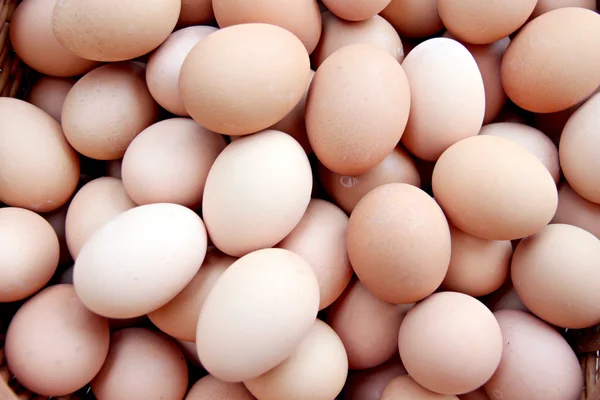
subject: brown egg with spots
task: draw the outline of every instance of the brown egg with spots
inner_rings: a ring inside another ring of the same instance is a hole
[[[389,5],[379,14],[384,18],[390,22],[398,32],[402,38],[423,38],[434,34],[442,30],[444,27],[438,12],[438,0],[392,0]]]
[[[63,105],[68,93],[75,83],[74,79],[43,76],[32,87],[28,97],[28,102],[36,106],[44,111],[54,118],[57,122],[61,123],[61,116]]]

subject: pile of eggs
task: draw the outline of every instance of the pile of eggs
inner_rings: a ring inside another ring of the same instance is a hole
[[[584,329],[600,324],[600,17],[595,0],[520,0],[485,2],[477,0],[260,0],[22,0],[11,17],[10,39],[17,56],[40,75],[25,101],[0,98],[0,301],[19,307],[7,329],[4,351],[9,371],[23,387],[42,396],[63,396],[89,386],[97,400],[380,400],[578,400],[584,385],[578,357],[563,335],[565,329]]]

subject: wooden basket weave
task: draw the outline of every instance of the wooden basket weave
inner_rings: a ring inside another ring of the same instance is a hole
[[[0,23],[2,27],[0,34],[0,97],[8,97],[26,98],[27,92],[35,78],[36,74],[30,72],[26,66],[21,62],[12,49],[9,38],[9,25],[11,16],[19,0],[0,0]],[[590,329],[578,331],[564,331],[565,337],[569,340],[579,357],[586,384],[582,389],[581,400],[600,400],[600,385],[598,381],[600,338],[600,329],[596,327]],[[4,334],[9,322],[18,305],[0,304],[0,400],[84,400],[95,399],[86,387],[77,393],[71,395],[51,398],[34,394],[22,387],[7,368],[4,355]]]

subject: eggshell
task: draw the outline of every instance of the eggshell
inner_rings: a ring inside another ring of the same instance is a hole
[[[511,242],[507,240],[486,240],[475,237],[461,231],[454,226],[450,226],[451,238],[451,256],[449,268],[442,284],[446,289],[463,293],[476,297],[490,294],[502,286],[509,274],[510,264],[513,251]]]
[[[249,23],[263,23],[275,25],[288,30],[301,40],[309,54],[313,52],[321,35],[321,14],[316,0],[289,0],[284,2],[277,0],[263,0],[259,2],[246,0],[213,0],[214,13],[219,26],[223,28],[234,25]]]
[[[153,50],[166,40],[173,30],[179,17],[181,6],[181,0],[166,0],[150,2],[143,0],[132,0],[125,2],[118,0],[57,0],[52,15],[52,26],[54,35],[60,44],[79,56],[91,60],[114,62],[128,60],[139,57]]]
[[[350,21],[364,21],[378,14],[385,8],[388,6],[391,0],[374,0],[358,2],[350,2],[342,0],[322,0],[327,9],[340,18]]]
[[[405,73],[397,60],[386,52],[374,46],[365,44],[355,44],[343,47],[329,56],[317,69],[309,90],[306,107],[306,126],[309,141],[319,161],[332,171],[340,174],[355,175],[365,173],[385,159],[393,150],[402,136],[408,118],[411,101],[411,93]]]
[[[558,199],[556,186],[552,177],[544,165],[534,156],[521,146],[506,138],[488,135],[480,135],[460,141],[444,152],[435,165],[432,179],[433,193],[451,223],[461,230],[471,235],[490,240],[512,240],[535,234],[550,222],[557,208]]]
[[[481,2],[477,0],[443,0],[438,3],[438,12],[446,28],[459,40],[474,44],[488,44],[504,38],[519,29],[528,20],[538,0],[513,0],[497,2]]]
[[[523,302],[533,313],[547,322],[564,328],[581,329],[600,323],[600,296],[595,283],[600,277],[600,240],[590,233],[580,228],[564,224],[551,224],[537,234],[522,240],[515,250],[511,268],[512,280],[516,291]]]
[[[189,116],[183,104],[179,90],[179,78],[181,69],[185,59],[193,47],[200,41],[213,32],[217,31],[217,28],[210,26],[192,26],[174,32],[150,56],[146,70],[146,80],[150,93],[157,103],[170,112],[179,116]]]
[[[348,218],[344,212],[332,203],[318,199],[311,199],[305,214],[294,229],[277,247],[292,251],[303,257],[313,269],[319,282],[320,292],[320,309],[324,309],[336,300],[342,293],[350,281],[353,272],[346,250],[346,231],[348,224]]]
[[[483,80],[476,61],[466,48],[457,41],[446,38],[433,38],[425,41],[415,47],[405,58],[402,64],[410,85],[411,99],[410,116],[401,143],[415,156],[428,161],[434,161],[451,145],[465,138],[477,135],[482,125],[485,112],[485,94]]]
[[[45,289],[30,299],[17,311],[8,328],[4,350],[9,368],[23,386],[32,391],[47,396],[59,396],[69,394],[83,387],[100,371],[109,351],[109,329],[107,320],[87,310],[77,297],[72,285],[59,284]]]
[[[183,340],[193,342],[196,340],[196,332],[198,316],[208,294],[223,273],[236,259],[220,252],[213,247],[209,249],[203,263],[198,272],[188,285],[168,303],[159,309],[148,314],[149,318],[157,327],[170,336]]]
[[[73,259],[72,258],[69,251],[66,239],[66,217],[69,203],[58,209],[48,213],[41,214],[42,217],[51,225],[54,230],[59,242],[59,259],[58,264],[61,265],[72,264]]]
[[[142,328],[129,328],[115,332],[111,336],[111,346],[106,362],[99,373],[91,383],[91,389],[97,400],[147,400],[151,398],[158,398],[180,400],[184,398],[188,384],[188,368],[183,355],[181,351],[173,341],[164,335]]]
[[[322,14],[323,24],[323,31],[318,44],[312,57],[314,65],[317,67],[330,55],[344,46],[355,44],[368,44],[379,48],[387,52],[400,62],[404,59],[404,52],[402,43],[398,34],[390,23],[380,16],[376,15],[366,20],[355,22],[347,21],[337,17],[332,12],[326,12]]]
[[[68,142],[80,153],[91,158],[101,160],[121,159],[132,140],[144,129],[156,121],[158,114],[158,108],[146,85],[144,68],[132,62],[123,62],[104,65],[88,73],[75,84],[65,99],[61,117],[63,130]]]
[[[565,177],[569,184],[578,194],[586,199],[595,203],[600,203],[600,176],[596,168],[590,167],[597,163],[600,152],[600,141],[594,135],[600,128],[600,92],[592,97],[576,111],[571,116],[565,126],[562,133],[559,146],[560,161]]]
[[[317,167],[320,181],[324,186],[327,192],[340,207],[347,213],[351,213],[358,201],[374,188],[390,183],[407,183],[420,188],[421,180],[414,161],[408,153],[398,145],[382,162],[363,174],[355,176],[340,175],[330,171],[321,164]]]
[[[39,215],[26,209],[10,207],[0,208],[0,241],[2,250],[0,254],[0,302],[12,302],[24,299],[35,293],[46,285],[53,275],[57,268],[59,259],[59,244],[57,236],[51,225]]]
[[[84,74],[99,64],[94,61],[84,59],[77,56],[60,44],[55,37],[52,30],[52,15],[55,3],[59,0],[24,0],[19,3],[12,16],[9,27],[10,41],[16,53],[25,64],[43,74],[61,77],[69,77]]]
[[[209,131],[188,118],[173,118],[158,122],[145,129],[135,138],[127,149],[123,158],[122,169],[123,183],[128,194],[137,204],[166,203],[180,204],[192,208],[198,207],[201,203],[207,176],[212,165],[219,154],[226,147],[226,141],[222,136]]]
[[[317,319],[312,327],[292,354],[279,365],[259,377],[243,382],[253,395],[262,400],[303,400],[309,398],[313,400],[326,400],[335,399],[342,389],[348,373],[348,359],[342,342],[333,329],[323,322]]]
[[[556,212],[552,221],[554,223],[568,224],[582,228],[600,238],[600,204],[590,202],[580,196],[564,181],[558,188],[558,207]]]
[[[202,368],[202,365],[199,359],[197,354],[195,342],[191,342],[175,339],[179,346],[187,361],[190,365],[198,368]]]
[[[491,311],[494,312],[501,310],[517,310],[530,313],[527,307],[523,304],[515,290],[509,278],[502,287],[490,295],[486,300],[486,304]]]
[[[177,24],[178,26],[183,27],[205,24],[214,21],[214,16],[212,4],[212,0],[181,0],[181,8],[179,18]]]
[[[61,78],[46,76],[42,76],[32,87],[28,97],[28,102],[43,110],[51,116],[58,122],[61,123],[61,114],[64,101],[70,89],[74,86],[75,80],[67,78]]]
[[[490,400],[489,396],[487,394],[483,388],[480,388],[475,391],[471,392],[458,396],[458,400]]]
[[[381,393],[388,383],[397,376],[406,375],[407,373],[398,357],[376,367],[364,370],[350,371],[349,372],[345,387],[343,391],[343,400],[380,400]]]
[[[409,374],[420,385],[434,392],[444,394],[463,394],[479,388],[492,376],[500,361],[502,354],[502,335],[498,324],[491,311],[475,298],[457,292],[441,292],[433,295],[413,307],[406,316],[400,328],[399,337],[399,347],[400,355]]]
[[[298,255],[285,249],[264,249],[249,254],[236,261],[222,274],[205,300],[198,319],[196,343],[199,357],[207,371],[223,381],[240,382],[256,378],[279,364],[291,355],[312,327],[318,311],[319,297],[318,282],[310,266]]]
[[[261,23],[248,23],[224,28],[210,35],[196,45],[187,56],[181,70],[179,85],[181,97],[186,110],[198,123],[215,132],[230,135],[243,135],[253,133],[267,128],[285,117],[298,103],[306,90],[310,74],[310,63],[308,55],[301,41],[290,32],[278,26]]]
[[[140,206],[123,212],[96,230],[80,251],[74,267],[74,284],[78,295],[86,306],[92,311],[110,318],[132,318],[154,311],[174,298],[192,279],[198,271],[206,253],[207,245],[206,232],[202,220],[192,211],[182,206],[164,203]]]
[[[600,18],[596,12],[576,7],[568,7],[550,11],[533,20],[520,30],[507,50],[503,59],[501,72],[503,85],[508,97],[518,106],[529,111],[540,113],[548,113],[564,110],[580,102],[596,90],[600,83]]]
[[[48,212],[57,209],[66,203],[76,189],[80,171],[79,158],[65,138],[59,124],[48,114],[36,107],[23,101],[11,98],[0,98],[0,163],[1,178],[0,183],[0,201],[10,206],[27,208],[37,212]]]
[[[350,369],[365,369],[377,366],[391,359],[398,350],[397,334],[405,314],[413,305],[406,305],[398,306],[384,302],[373,295],[360,281],[356,280],[348,286],[346,290],[326,312],[326,322],[336,331],[343,343],[346,350]]]
[[[218,379],[211,375],[207,375],[199,380],[193,385],[184,400],[205,400],[209,399],[246,400],[255,400],[255,398],[246,388],[242,383],[237,383],[225,382]]]
[[[423,387],[417,383],[410,377],[406,375],[397,377],[388,383],[381,394],[380,400],[411,400],[415,399],[424,400],[459,400],[455,395],[447,395],[435,393]]]
[[[215,246],[225,253],[237,257],[262,248],[272,247],[285,238],[300,221],[309,204],[312,185],[312,174],[309,161],[301,146],[289,135],[273,130],[268,130],[236,141],[228,145],[215,161],[208,175],[203,198],[203,214],[210,237]]]
[[[385,301],[396,304],[404,304],[416,302],[428,296],[438,288],[447,272],[450,260],[451,242],[448,224],[443,212],[433,198],[420,189],[408,184],[400,183],[392,183],[375,188],[361,199],[351,214],[347,234],[347,248],[350,261],[358,277],[373,294]]]
[[[438,0],[392,0],[386,8],[381,11],[380,15],[391,23],[398,32],[402,38],[421,38],[426,37],[441,31],[444,27],[438,12]]]
[[[531,18],[535,18],[540,15],[546,13],[555,9],[569,7],[577,7],[586,8],[590,10],[596,10],[596,0],[538,0],[536,5],[531,15]]]
[[[510,310],[502,310],[494,314],[502,330],[503,342],[503,350],[502,359],[498,368],[494,375],[484,386],[491,399],[566,400],[572,400],[579,399],[583,385],[583,379],[579,363],[573,351],[563,337],[554,329],[533,316],[520,311]]]

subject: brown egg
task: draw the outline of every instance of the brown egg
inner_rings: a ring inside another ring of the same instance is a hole
[[[519,29],[528,20],[538,0],[513,0],[497,2],[481,2],[477,0],[445,0],[438,3],[439,14],[446,28],[459,40],[474,44],[489,44],[508,36]]]
[[[360,281],[356,280],[348,286],[344,293],[326,312],[326,321],[336,332],[342,341],[346,350],[350,369],[365,369],[375,367],[389,360],[397,353],[398,347],[397,338],[398,330],[406,313],[413,305],[403,305],[399,306],[384,302],[373,295]]]
[[[204,38],[218,29],[211,26],[192,26],[177,31],[171,34],[164,43],[153,52],[148,61],[146,72],[146,81],[150,92],[156,102],[168,111],[179,116],[189,116],[183,104],[179,90],[179,78],[181,69],[185,59],[193,47]]]
[[[550,11],[533,20],[520,30],[505,53],[502,63],[502,83],[509,98],[518,106],[532,112],[543,113],[562,111],[580,102],[596,90],[600,83],[600,18],[597,13],[583,8],[570,7]]]
[[[110,177],[102,177],[93,180],[84,185],[76,194],[69,205],[65,221],[65,234],[67,243],[71,256],[76,259],[82,247],[98,229],[121,213],[132,208],[136,205],[127,194],[121,180]]]
[[[491,377],[499,364],[502,353],[502,337],[500,329],[491,311],[475,298],[457,292],[441,292],[433,295],[413,307],[406,316],[400,328],[399,337],[399,347],[400,355],[409,374],[417,383],[434,392],[444,394],[463,394],[479,388]]]
[[[279,364],[291,355],[312,327],[318,311],[319,289],[316,277],[310,266],[298,255],[285,249],[264,249],[249,254],[236,261],[221,275],[205,300],[198,319],[196,342],[199,358],[206,370],[219,379],[231,382],[245,381],[258,377]]]
[[[225,270],[237,259],[219,252],[216,248],[212,247],[208,251],[206,256],[197,274],[183,290],[167,304],[155,311],[148,314],[149,319],[160,329],[171,337],[191,342],[196,341],[196,332],[198,317],[201,308],[209,292]]]
[[[504,346],[501,363],[493,376],[484,386],[487,393],[491,399],[565,400],[574,400],[579,399],[584,384],[580,366],[576,356],[566,340],[553,328],[531,315],[516,310],[502,310],[494,314],[501,328]]]
[[[465,138],[477,135],[482,125],[485,112],[485,92],[483,80],[476,61],[466,48],[457,41],[446,38],[433,38],[425,41],[415,47],[405,58],[402,64],[409,81],[411,96],[411,108],[409,120],[401,142],[410,153],[426,161],[434,161],[451,145]]]
[[[320,180],[328,193],[339,206],[347,213],[351,213],[354,208],[361,198],[365,196],[371,190],[379,186],[390,183],[406,183],[420,188],[421,181],[413,159],[403,148],[397,146],[382,162],[363,174],[352,176],[339,175],[328,170],[323,165],[319,163],[318,170]]]
[[[396,304],[404,304],[416,302],[428,296],[438,288],[447,272],[450,259],[451,243],[449,227],[443,212],[433,198],[419,188],[403,183],[392,183],[375,188],[361,199],[351,214],[347,234],[347,248],[350,261],[358,277],[373,294],[385,301]]]
[[[136,136],[126,151],[122,163],[122,180],[128,195],[139,205],[155,203],[173,203],[195,208],[200,205],[208,173],[216,158],[226,145],[225,137],[209,131],[188,118],[172,118],[155,123]]]
[[[398,357],[397,357],[385,363],[373,368],[362,370],[349,371],[348,377],[346,383],[343,393],[342,399],[347,400],[379,400],[382,392],[384,388],[390,381],[398,376],[406,375],[407,373]]]
[[[558,150],[550,138],[540,131],[528,125],[510,122],[500,122],[487,125],[482,128],[479,134],[503,137],[509,139],[523,147],[539,159],[542,164],[547,168],[555,182],[558,183],[560,176],[560,167]]]
[[[517,310],[525,312],[530,312],[524,304],[523,304],[515,290],[509,278],[502,287],[490,295],[485,302],[489,309],[493,312],[506,309],[511,310]]]
[[[490,400],[489,396],[487,394],[483,388],[480,388],[476,390],[459,396],[458,397],[459,400]]]
[[[408,82],[403,69],[394,57],[374,46],[365,44],[355,44],[341,48],[329,56],[317,69],[309,90],[306,107],[306,125],[309,141],[319,161],[330,170],[339,174],[354,175],[365,173],[385,159],[393,150],[403,134],[408,118],[411,101],[411,95]]]
[[[600,278],[600,240],[590,233],[580,228],[564,224],[551,224],[535,235],[522,240],[516,248],[511,265],[511,276],[516,292],[529,310],[547,322],[564,328],[581,329],[600,323],[600,293],[597,289],[596,281]]]
[[[255,250],[274,246],[286,237],[300,221],[309,203],[313,180],[309,160],[300,145],[290,136],[278,131],[269,130],[237,140],[228,145],[218,157],[209,172],[203,197],[203,214],[210,237],[217,248],[227,254],[238,257]]]
[[[524,148],[508,139],[489,135],[479,135],[461,141],[449,148],[438,160],[433,172],[432,183],[434,196],[446,214],[451,223],[461,230],[471,235],[490,240],[512,240],[532,235],[544,228],[552,218],[557,208],[558,199],[556,186],[552,177],[544,165],[534,156]]]
[[[165,0],[158,2],[148,2],[144,0],[134,0],[124,3],[119,0],[57,0],[53,11],[52,20],[53,33],[59,43],[77,55],[90,60],[105,61],[121,61],[133,59],[144,55],[153,50],[166,40],[173,30],[179,17],[181,6],[181,0]]]
[[[292,251],[303,257],[313,269],[319,282],[320,292],[320,304],[319,309],[323,309],[333,303],[342,293],[350,281],[353,273],[346,250],[346,232],[348,224],[348,218],[344,212],[332,203],[318,199],[311,199],[305,214],[294,229],[277,247]]]
[[[92,159],[109,160],[121,158],[132,140],[143,130],[154,122],[158,116],[158,107],[150,94],[146,85],[144,68],[133,62],[123,62],[104,65],[88,73],[75,84],[67,96],[62,111],[62,126],[67,140],[78,152]]]
[[[223,28],[198,43],[189,53],[182,67],[179,84],[181,97],[187,111],[198,123],[215,132],[230,135],[245,135],[265,129],[284,118],[302,98],[310,78],[310,61],[303,43],[290,32],[277,26],[263,23],[247,23]],[[224,70],[223,65],[231,66]]]
[[[316,0],[289,0],[284,2],[277,0],[264,0],[259,2],[246,0],[213,0],[214,13],[219,26],[223,28],[234,25],[249,23],[263,23],[275,25],[288,30],[301,40],[309,54],[313,52],[321,35],[321,14]]]
[[[378,14],[388,6],[391,0],[374,0],[358,2],[350,2],[342,0],[322,0],[322,1],[326,8],[338,17],[350,21],[364,21]]]
[[[56,210],[49,213],[41,214],[41,215],[53,228],[57,236],[59,243],[60,254],[58,263],[59,265],[72,264],[73,259],[72,258],[69,251],[66,239],[66,219],[69,203]]]
[[[144,328],[128,328],[116,332],[111,335],[111,344],[109,353],[106,361],[100,372],[91,383],[91,389],[97,400],[145,400],[156,398],[179,400],[184,398],[188,384],[188,368],[182,352],[172,340],[164,335]]]
[[[397,377],[388,383],[381,394],[380,400],[412,400],[416,399],[423,400],[459,400],[455,395],[447,395],[435,393],[425,388],[420,385],[407,375]]]
[[[243,383],[235,383],[225,382],[218,379],[211,375],[207,375],[199,380],[193,385],[184,400],[207,400],[211,399],[218,400],[255,400],[255,398],[246,388]]]
[[[68,93],[75,83],[75,79],[53,77],[47,76],[42,76],[32,87],[28,97],[28,102],[43,110],[60,123],[61,121],[61,114],[64,101]]]
[[[379,14],[384,18],[390,22],[398,32],[402,38],[421,38],[429,36],[441,31],[444,27],[438,12],[438,0],[392,0],[389,5]]]
[[[600,129],[600,92],[589,99],[570,117],[563,130],[559,146],[559,156],[564,175],[569,184],[578,194],[586,199],[595,203],[600,203],[600,175],[593,166],[597,163],[600,152],[600,141],[591,133]]]
[[[100,371],[109,350],[109,329],[107,320],[89,311],[78,299],[72,285],[60,284],[45,289],[30,299],[17,311],[8,328],[4,350],[9,369],[24,387],[39,394],[47,396],[59,396],[69,394],[83,387]]]
[[[593,11],[596,10],[596,0],[538,0],[536,5],[531,15],[531,18],[535,18],[540,15],[546,13],[555,9],[569,7],[577,7],[586,8]]]
[[[84,59],[77,56],[60,44],[55,37],[52,30],[52,14],[56,0],[22,0],[11,17],[10,30],[10,41],[16,53],[25,64],[43,74],[60,77],[69,77],[83,74],[97,66],[97,62]]]
[[[387,52],[400,62],[404,59],[404,52],[402,43],[398,34],[390,23],[378,15],[364,21],[352,22],[336,17],[332,12],[326,12],[322,14],[323,22],[323,31],[318,45],[313,54],[313,62],[316,68],[330,55],[344,46],[355,44],[367,44],[375,46]]]
[[[177,21],[177,26],[182,27],[207,24],[214,20],[214,15],[213,11],[212,0],[181,0],[181,8],[178,23]]]
[[[27,208],[37,212],[50,212],[64,205],[75,191],[80,173],[79,158],[65,138],[59,124],[49,115],[40,109],[23,101],[11,98],[0,98],[0,119],[2,126],[0,133],[0,169],[2,177],[0,181],[0,201],[10,206]]]
[[[452,246],[450,264],[442,285],[447,289],[478,297],[489,294],[500,288],[508,276],[513,249],[510,240],[487,240],[478,238],[463,232],[451,225],[450,229]]]
[[[558,189],[558,207],[555,215],[552,221],[554,223],[568,224],[582,228],[600,238],[600,204],[590,202],[577,194],[568,184],[567,182],[563,182]]]
[[[259,377],[243,382],[254,396],[261,400],[304,400],[309,398],[313,400],[328,400],[335,399],[342,389],[346,380],[348,372],[348,360],[344,346],[339,337],[333,329],[323,322],[317,319],[310,330],[292,354],[279,365]]]
[[[39,215],[26,209],[10,207],[0,208],[0,242],[3,250],[0,254],[0,303],[17,301],[27,298],[45,286],[52,277],[57,268],[59,260],[59,242],[56,234],[51,225]]]

